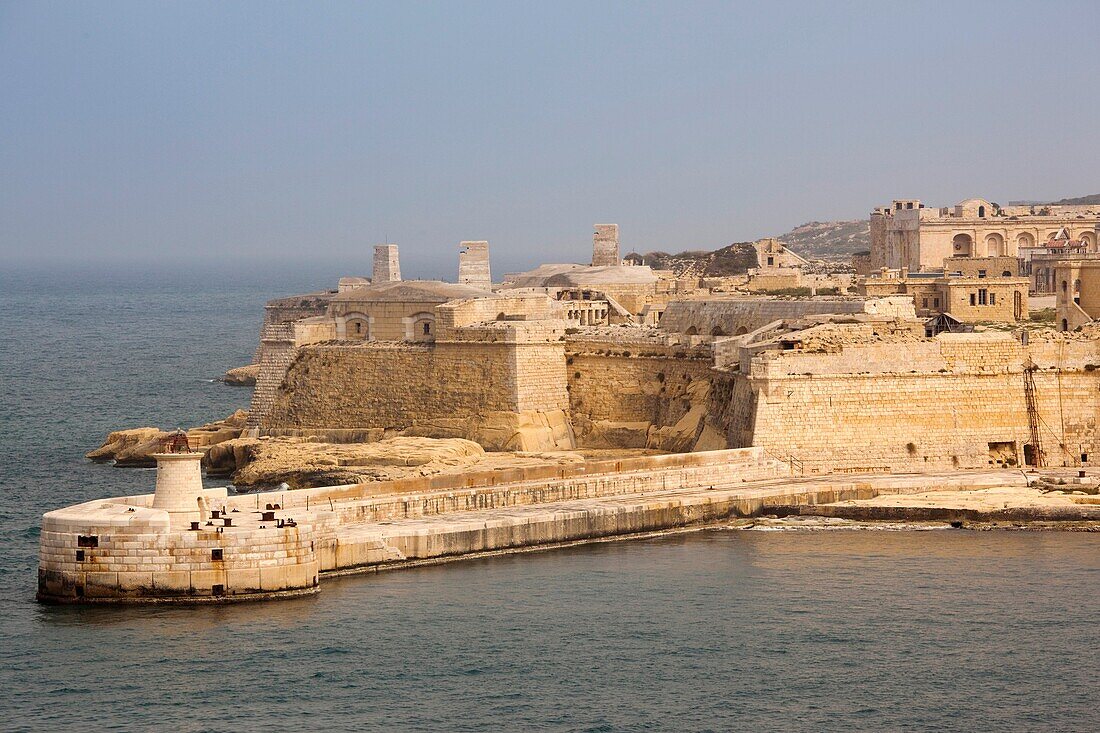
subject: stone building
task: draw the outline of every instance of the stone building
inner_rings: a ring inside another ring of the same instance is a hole
[[[326,315],[333,321],[336,339],[375,341],[434,341],[436,333],[435,306],[453,300],[497,297],[492,292],[467,285],[437,281],[413,281],[384,282],[383,283],[346,290],[331,297]]]
[[[890,206],[876,208],[870,216],[871,247],[870,267],[874,270],[884,267],[895,269],[908,268],[912,273],[940,267],[946,258],[956,257],[1020,256],[1021,252],[1053,238],[1061,228],[1066,228],[1073,237],[1094,251],[1097,244],[1097,228],[1100,223],[1100,206],[1002,206],[980,199],[969,199],[951,207],[927,209],[920,200],[893,200]]]
[[[1002,276],[988,277],[987,270],[968,260],[960,274],[945,275],[939,272],[923,273],[911,273],[906,270],[882,270],[877,277],[866,278],[856,287],[859,293],[868,297],[895,295],[912,296],[917,315],[925,318],[947,313],[962,323],[997,322],[1016,322],[1028,319],[1028,278]]]
[[[1092,245],[1088,239],[1073,239],[1068,228],[1063,227],[1048,240],[1032,247],[1021,249],[1020,258],[1022,273],[1032,278],[1032,290],[1037,293],[1055,293],[1057,289],[1056,269],[1062,260],[1100,258],[1100,252],[1097,247]]]
[[[1058,327],[1063,331],[1072,330],[1100,318],[1100,259],[1080,257],[1067,257],[1052,263],[1052,276],[1056,298],[1056,316]]]

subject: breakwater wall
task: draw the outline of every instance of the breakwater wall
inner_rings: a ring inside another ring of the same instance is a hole
[[[542,547],[711,523],[733,516],[752,516],[766,506],[817,504],[889,493],[1010,485],[1023,480],[1018,471],[952,476],[790,477],[788,465],[771,459],[759,448],[593,462],[576,468],[538,468],[392,482],[230,496],[223,489],[203,492],[211,513],[169,514],[152,506],[152,494],[99,500],[47,513],[43,520],[39,575],[39,600],[57,602],[185,602],[247,600],[316,592],[324,574],[373,570],[494,552]]]

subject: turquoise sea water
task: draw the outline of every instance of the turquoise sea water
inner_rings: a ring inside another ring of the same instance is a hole
[[[152,490],[153,472],[92,465],[81,457],[111,429],[149,424],[172,427],[211,420],[247,404],[248,391],[207,381],[250,359],[265,298],[326,286],[339,272],[281,272],[0,273],[0,677],[0,730],[170,730],[187,731],[416,730],[632,731],[695,730],[1097,730],[1100,726],[1096,689],[1100,671],[1100,537],[1094,534],[939,531],[913,532],[705,532],[324,581],[318,597],[273,603],[191,608],[88,608],[39,606],[33,602],[39,518],[44,510],[93,498]]]

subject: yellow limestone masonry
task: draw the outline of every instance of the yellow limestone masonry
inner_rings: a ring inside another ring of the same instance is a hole
[[[1010,465],[1023,465],[1039,447],[1045,453],[1045,465],[1087,465],[1095,460],[1100,358],[1096,341],[1081,339],[1033,340],[1027,347],[1010,333],[943,334],[929,341],[848,345],[833,353],[767,351],[751,360],[750,374],[720,373],[712,392],[709,425],[724,435],[728,446],[755,445],[775,456],[795,459],[807,473],[837,471],[900,471],[983,467],[1011,455]]]

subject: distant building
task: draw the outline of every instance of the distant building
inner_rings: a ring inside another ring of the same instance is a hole
[[[1052,240],[1062,228],[1091,251],[1096,250],[1100,217],[1100,205],[1078,206],[1002,206],[980,199],[969,199],[951,207],[930,209],[917,199],[893,200],[890,206],[876,208],[870,217],[871,248],[869,265],[872,271],[884,267],[891,269],[907,268],[913,273],[940,268],[944,260],[951,257],[1017,257],[1039,243]]]

